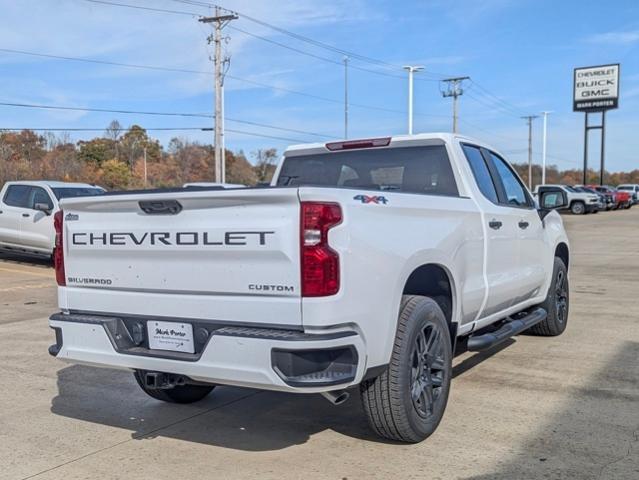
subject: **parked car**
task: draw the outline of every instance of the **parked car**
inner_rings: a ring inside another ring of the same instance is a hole
[[[550,184],[538,185],[535,189],[535,195],[545,192],[556,191],[563,191],[568,200],[568,204],[567,208],[574,214],[579,214],[594,213],[598,212],[600,208],[599,197],[595,194],[580,191],[568,185]]]
[[[586,189],[591,192],[594,192],[603,196],[605,200],[605,210],[611,210],[617,208],[617,204],[616,199],[617,198],[616,191],[609,189],[605,187],[600,187],[596,185],[578,185],[573,188],[582,189]]]
[[[567,326],[569,248],[561,217],[553,209],[567,207],[565,191],[541,192],[537,204],[512,167],[495,149],[474,139],[448,134],[426,134],[304,145],[288,148],[277,168],[271,188],[234,190],[194,190],[136,193],[119,192],[98,197],[64,200],[56,222],[59,246],[55,261],[60,312],[50,316],[50,326],[57,332],[49,353],[63,360],[132,370],[141,389],[155,399],[188,404],[202,399],[220,384],[299,393],[321,393],[334,404],[348,399],[347,388],[358,386],[371,427],[381,436],[399,441],[418,442],[432,434],[444,414],[452,376],[452,357],[457,343],[472,351],[485,350],[524,330],[547,336],[560,335]]]
[[[598,192],[609,194],[613,197],[613,209],[626,209],[632,207],[632,202],[630,193],[626,191],[622,190],[618,190],[613,187],[605,185],[586,185],[586,186],[595,190]]]
[[[15,181],[6,183],[0,192],[0,250],[31,254],[50,255],[54,252],[55,232],[53,222],[53,216],[59,209],[59,201],[64,198],[98,195],[106,191],[100,187],[88,184],[45,181]]]
[[[633,205],[639,203],[639,184],[622,184],[617,187],[617,190],[630,192]]]
[[[579,192],[588,193],[597,195],[598,199],[598,211],[609,210],[608,203],[612,206],[613,203],[612,196],[610,198],[610,202],[607,201],[607,197],[602,193],[596,191],[587,187],[575,185],[571,187]]]

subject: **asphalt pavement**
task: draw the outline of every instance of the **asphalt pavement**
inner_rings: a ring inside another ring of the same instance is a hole
[[[571,243],[571,308],[567,331],[561,337],[547,338],[521,335],[486,353],[461,355],[455,359],[455,376],[446,413],[436,434],[416,446],[381,441],[369,430],[356,393],[342,406],[333,406],[318,395],[308,396],[219,387],[205,401],[186,406],[161,403],[144,395],[128,372],[66,364],[49,356],[46,350],[55,337],[47,325],[47,316],[56,310],[55,274],[46,261],[0,256],[0,479],[221,479],[629,479],[639,478],[639,206],[631,210],[582,216],[564,215]]]

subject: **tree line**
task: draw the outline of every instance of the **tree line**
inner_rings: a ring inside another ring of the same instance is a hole
[[[149,188],[177,187],[188,182],[213,181],[214,169],[214,153],[213,146],[175,137],[164,148],[157,139],[151,138],[145,129],[137,125],[124,129],[116,120],[105,129],[104,135],[92,139],[72,142],[68,133],[56,134],[49,132],[39,134],[30,130],[23,130],[18,132],[0,131],[0,182],[15,180],[36,180],[40,179],[90,183],[102,186],[110,190]],[[249,161],[243,151],[234,152],[226,149],[226,182],[250,185],[270,181],[277,161],[277,151],[273,148],[257,150],[251,153],[253,162]]]
[[[71,141],[68,132],[57,135],[50,132],[40,134],[30,130],[23,130],[18,132],[0,131],[0,182],[12,180],[36,180],[40,179],[82,182],[99,185],[109,189],[127,189],[177,187],[187,182],[212,181],[213,173],[214,154],[212,146],[180,138],[173,138],[165,148],[157,140],[150,137],[145,129],[136,124],[126,129],[114,120],[105,130],[103,135],[89,140]],[[278,156],[275,148],[256,150],[250,154],[251,162],[241,150],[236,152],[226,150],[226,182],[250,186],[271,180]],[[547,166],[546,183],[582,184],[582,169],[559,170],[555,165]],[[604,183],[615,185],[623,183],[639,183],[639,168],[628,172],[605,172]],[[528,164],[514,164],[515,168],[526,183],[528,175]],[[541,166],[533,165],[533,186],[541,182]],[[599,183],[599,173],[594,170],[588,170],[588,183]]]

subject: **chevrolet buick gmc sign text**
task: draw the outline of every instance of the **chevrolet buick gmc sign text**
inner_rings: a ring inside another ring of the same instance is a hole
[[[619,88],[619,80],[620,64],[611,64],[607,65],[581,68],[574,69],[573,111],[600,111],[618,108]]]

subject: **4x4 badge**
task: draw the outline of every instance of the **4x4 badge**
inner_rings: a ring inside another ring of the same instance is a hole
[[[388,200],[383,196],[375,196],[361,195],[357,195],[352,198],[355,200],[361,201],[361,203],[366,204],[372,203],[375,204],[387,204]]]

